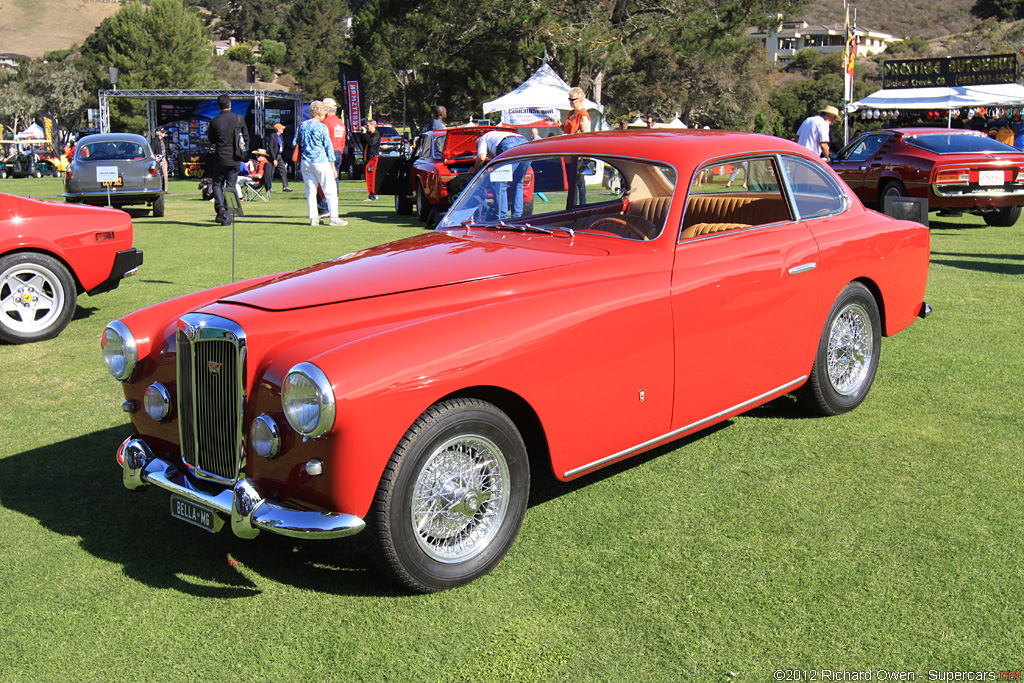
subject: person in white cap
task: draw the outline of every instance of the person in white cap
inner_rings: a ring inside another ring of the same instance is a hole
[[[826,106],[815,115],[807,118],[801,125],[798,131],[798,143],[826,159],[829,159],[829,131],[831,124],[839,119],[839,112],[834,106]]]

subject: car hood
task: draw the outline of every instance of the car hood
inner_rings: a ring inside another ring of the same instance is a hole
[[[0,220],[21,218],[50,216],[58,218],[79,219],[84,215],[91,216],[95,215],[98,220],[113,221],[115,225],[125,222],[130,222],[130,217],[122,211],[103,207],[94,207],[77,204],[72,204],[35,200],[12,195],[0,194]]]
[[[573,244],[565,238],[545,235],[524,235],[475,231],[481,234],[466,235],[438,232],[406,239],[361,251],[281,276],[223,298],[218,301],[274,311],[292,310],[443,286],[574,264],[608,255],[603,249]]]
[[[516,132],[507,128],[494,126],[492,127],[479,127],[451,128],[447,130],[442,154],[443,160],[448,161],[467,154],[473,156],[477,155],[476,142],[484,133],[495,131]]]

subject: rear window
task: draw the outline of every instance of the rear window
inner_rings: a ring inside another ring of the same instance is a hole
[[[93,161],[100,160],[141,160],[145,158],[146,154],[144,147],[140,144],[131,142],[96,142],[90,144],[80,145],[77,151],[78,159]]]
[[[1020,151],[1013,147],[983,135],[976,135],[968,133],[917,134],[904,138],[904,142],[937,154],[986,153],[1015,153]]]

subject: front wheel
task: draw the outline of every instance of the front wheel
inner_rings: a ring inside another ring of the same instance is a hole
[[[32,176],[35,178],[41,178],[43,174],[41,170],[37,168],[32,170]]]
[[[34,342],[54,338],[68,325],[75,311],[77,300],[77,293],[74,280],[64,265],[50,256],[34,253],[15,253],[0,258],[0,340],[15,344]]]
[[[411,213],[413,205],[411,201],[404,195],[400,194],[395,194],[395,210],[397,215],[407,215]]]
[[[830,312],[821,336],[809,379],[797,394],[802,405],[810,411],[822,415],[837,415],[852,410],[865,399],[873,383],[879,361],[881,340],[881,327],[878,307],[870,291],[862,284],[854,282],[847,285],[839,295]]]
[[[514,423],[494,405],[476,399],[455,399],[439,403],[426,410],[406,433],[395,450],[383,474],[369,516],[379,561],[386,573],[413,590],[428,593],[463,585],[488,573],[498,564],[514,541],[525,515],[531,475],[525,445]]]
[[[983,218],[987,225],[995,227],[1011,227],[1016,224],[1021,214],[1022,206],[1011,206],[984,213]]]
[[[424,191],[422,185],[417,184],[416,189],[416,208],[417,218],[421,221],[426,221],[428,217],[431,208],[428,202]]]

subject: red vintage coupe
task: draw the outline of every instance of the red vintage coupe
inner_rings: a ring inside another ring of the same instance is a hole
[[[134,273],[143,260],[143,252],[132,247],[133,239],[132,221],[129,215],[119,210],[68,205],[33,200],[0,193],[0,340],[9,343],[35,342],[55,337],[68,325],[76,309],[77,295],[86,292],[93,295],[116,288],[122,278]]]
[[[1024,204],[1024,152],[975,131],[962,129],[903,128],[872,131],[861,134],[835,155],[832,167],[864,202],[880,204],[885,196],[926,198],[929,210],[955,215],[965,212],[980,214],[989,226],[1012,226],[1017,222]]]
[[[879,366],[881,338],[899,332],[930,310],[924,302],[929,256],[928,228],[866,210],[827,166],[794,143],[767,136],[715,131],[621,131],[551,138],[508,150],[482,169],[433,232],[353,253],[295,272],[262,277],[157,304],[109,324],[103,336],[103,359],[121,383],[134,432],[117,450],[125,485],[132,490],[151,485],[171,492],[170,515],[215,533],[228,521],[235,535],[251,539],[261,531],[303,538],[334,538],[366,531],[386,573],[416,591],[435,591],[464,584],[492,570],[511,546],[526,513],[531,477],[546,472],[568,481],[707,427],[791,392],[811,411],[828,416],[849,411],[865,400]],[[529,170],[536,177],[531,213],[509,218],[502,202]],[[746,166],[746,189],[728,188],[705,171],[725,164]]]

